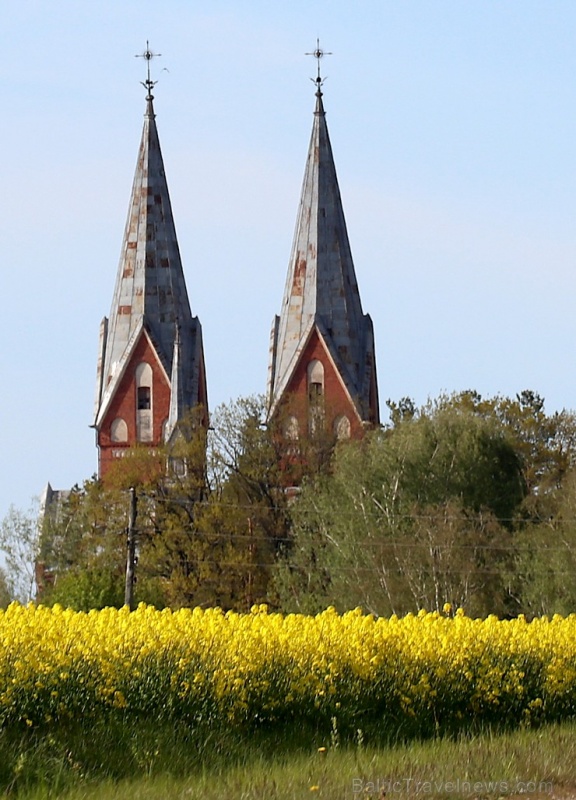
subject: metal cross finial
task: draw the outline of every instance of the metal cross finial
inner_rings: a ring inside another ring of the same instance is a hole
[[[316,82],[318,92],[319,92],[325,80],[326,79],[321,77],[320,66],[320,62],[322,58],[326,55],[330,55],[333,53],[325,51],[321,49],[319,43],[319,39],[317,39],[317,46],[315,50],[305,54],[313,56],[317,59],[317,78],[310,78],[315,84]]]
[[[152,90],[158,81],[152,81],[150,75],[150,63],[153,58],[163,55],[150,50],[148,39],[146,43],[146,48],[144,52],[135,56],[136,57],[140,57],[145,59],[147,63],[147,80],[140,83],[148,90],[148,98],[152,99]]]

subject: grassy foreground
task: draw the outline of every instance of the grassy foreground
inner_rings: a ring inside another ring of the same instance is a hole
[[[0,738],[0,754],[4,794],[27,800],[41,800],[58,797],[67,800],[196,800],[291,799],[311,796],[331,800],[346,798],[502,797],[507,796],[576,798],[576,723],[563,723],[532,730],[525,729],[500,734],[492,732],[378,747],[364,745],[363,741],[341,745],[337,730],[325,739],[295,741],[260,742],[238,738],[206,740],[204,746],[183,739],[181,730],[156,732],[152,723],[127,737],[121,749],[106,752],[104,731],[97,731],[59,752],[59,741]],[[7,782],[6,763],[12,763],[12,780]]]

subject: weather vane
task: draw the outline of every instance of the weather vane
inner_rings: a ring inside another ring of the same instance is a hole
[[[158,81],[152,81],[150,75],[150,63],[153,58],[163,55],[150,50],[148,39],[146,43],[146,48],[144,52],[135,56],[136,57],[140,57],[145,59],[147,63],[147,80],[140,83],[148,90],[148,97],[152,98],[152,90]]]
[[[317,46],[315,50],[305,54],[310,55],[317,59],[317,78],[310,78],[317,86],[318,92],[320,90],[325,80],[326,79],[321,77],[320,62],[323,57],[327,55],[331,55],[333,53],[325,51],[320,47],[319,43],[319,39],[317,39]]]

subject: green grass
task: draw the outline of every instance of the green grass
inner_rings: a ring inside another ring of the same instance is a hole
[[[338,731],[323,737],[296,730],[288,737],[259,739],[256,734],[243,739],[237,735],[215,736],[206,731],[194,738],[184,729],[157,730],[150,722],[136,730],[101,730],[68,732],[61,739],[23,732],[18,736],[4,732],[0,738],[0,785],[5,794],[24,800],[45,800],[52,797],[67,800],[228,800],[285,800],[312,796],[332,800],[365,797],[379,798],[384,788],[387,798],[425,797],[498,797],[521,792],[531,797],[576,795],[576,724],[569,723],[504,733],[491,732],[418,742],[373,746],[362,743],[362,735],[345,745],[338,744]]]

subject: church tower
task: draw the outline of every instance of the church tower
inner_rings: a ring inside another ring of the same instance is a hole
[[[323,104],[319,65],[323,52],[318,48],[314,54],[319,61],[314,119],[281,312],[274,320],[271,335],[268,386],[269,420],[278,415],[287,436],[293,439],[315,433],[319,427],[339,438],[361,438],[366,428],[379,424],[379,412],[373,328],[370,316],[363,313],[347,231]]]
[[[154,113],[152,90],[155,84],[150,78],[149,63],[153,55],[147,47],[144,57],[148,62],[147,95],[143,129],[110,315],[101,322],[94,421],[99,452],[99,477],[104,477],[115,458],[122,457],[130,446],[140,443],[154,447],[169,440],[182,416],[190,409],[200,406],[205,420],[207,416],[207,394],[201,325],[197,317],[192,317],[180,255]]]

